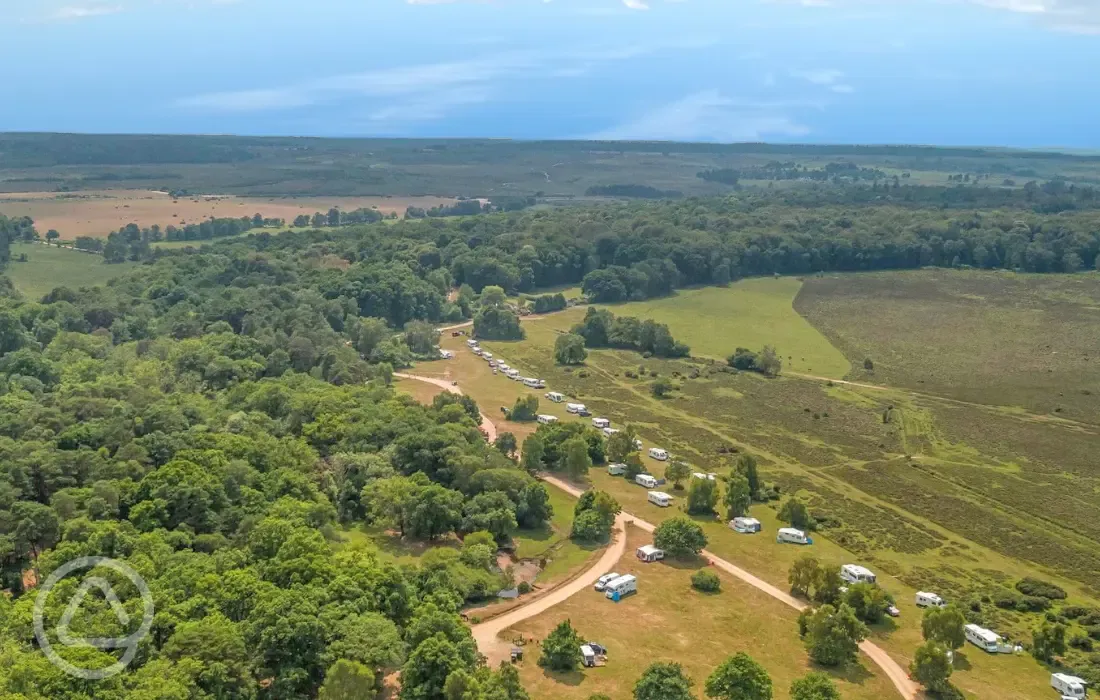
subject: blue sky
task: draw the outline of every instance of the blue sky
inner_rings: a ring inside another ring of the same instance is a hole
[[[944,144],[1100,148],[1100,0],[310,0],[2,0],[0,130],[208,133],[344,136],[449,136]]]

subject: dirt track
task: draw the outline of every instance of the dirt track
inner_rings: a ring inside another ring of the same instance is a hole
[[[617,520],[613,543],[593,566],[567,584],[501,616],[473,627],[473,635],[480,651],[494,664],[508,658],[511,644],[499,638],[499,634],[511,626],[543,612],[593,584],[603,572],[612,570],[625,552],[625,523],[630,523],[646,532],[653,532],[656,526],[623,511]],[[907,671],[880,647],[869,641],[860,643],[860,649],[885,673],[903,698],[913,700],[918,697],[919,688],[909,677]],[[745,570],[704,550],[701,555],[715,566],[776,599],[800,611],[805,608],[806,604]],[[463,393],[459,387],[443,380],[395,372],[397,377],[428,382],[453,393]],[[579,497],[583,491],[574,485],[551,475],[543,475],[541,479],[574,497]],[[497,429],[488,417],[482,414],[482,426],[494,441]]]

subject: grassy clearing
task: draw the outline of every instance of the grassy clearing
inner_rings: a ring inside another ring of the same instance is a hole
[[[12,260],[4,272],[12,281],[18,291],[28,298],[38,300],[57,286],[65,286],[73,289],[101,285],[133,268],[135,263],[105,264],[102,256],[83,253],[58,247],[35,244],[16,243],[12,245]],[[17,258],[25,253],[28,262],[16,262]]]
[[[839,347],[858,370],[856,375],[874,382],[982,404],[1023,407],[1032,412],[1100,424],[1100,366],[1096,329],[1100,319],[1100,276],[1093,272],[1074,275],[1037,275],[940,269],[852,275],[837,275],[808,279],[794,307]],[[865,357],[874,360],[873,374],[862,371]]]
[[[758,350],[766,344],[775,346],[783,358],[784,367],[792,371],[841,378],[850,371],[849,361],[819,332],[795,311],[792,305],[802,285],[800,280],[790,277],[758,278],[739,281],[726,288],[711,287],[681,291],[671,297],[623,305],[615,312],[649,318],[667,324],[675,337],[691,346],[693,356],[726,359],[738,346]]]
[[[706,469],[724,471],[731,464],[730,450],[752,452],[761,460],[764,477],[807,499],[814,511],[830,517],[830,526],[820,534],[813,553],[828,562],[869,564],[903,604],[902,620],[875,632],[884,647],[904,662],[920,641],[919,616],[911,604],[915,589],[935,589],[955,600],[1004,592],[1016,579],[1029,575],[1056,581],[1070,592],[1072,603],[1097,605],[1094,571],[1100,570],[1100,547],[1088,514],[1096,512],[1100,484],[1089,459],[1098,436],[1090,426],[997,407],[985,407],[898,390],[880,390],[795,379],[764,380],[754,375],[721,372],[721,363],[645,360],[633,352],[592,351],[585,367],[570,371],[552,364],[552,340],[575,321],[575,310],[526,324],[527,341],[486,345],[528,374],[544,377],[550,388],[583,400],[595,414],[638,427],[647,446],[662,446]],[[1029,658],[990,657],[970,651],[955,680],[975,697],[1031,698],[1045,694],[1046,672]],[[803,551],[776,546],[772,538],[739,538],[716,522],[710,524],[713,550],[776,584],[784,584],[789,563]],[[477,400],[484,396],[509,405],[522,387],[484,370],[484,363],[466,352],[454,361],[464,369],[463,385]],[[630,510],[655,521],[676,513],[648,505],[643,489],[594,470],[592,483],[611,492]],[[1003,611],[987,603],[981,607],[982,622],[1016,639],[1028,638],[1039,617]],[[668,400],[653,399],[648,388],[655,375],[672,376],[680,387]],[[770,531],[777,527],[772,507],[758,506],[758,515]],[[539,410],[566,417],[559,405],[543,402]],[[643,379],[627,379],[625,371],[645,368]],[[651,473],[662,474],[663,465],[644,458]],[[620,312],[639,314],[635,305],[623,305]],[[685,310],[681,324],[693,321]],[[888,423],[882,414],[893,406]]]
[[[531,646],[521,668],[521,676],[533,699],[582,699],[599,692],[614,698],[629,698],[633,684],[649,664],[660,659],[681,662],[695,682],[697,694],[707,676],[725,657],[744,650],[767,668],[776,687],[775,698],[786,698],[791,681],[812,669],[797,633],[797,612],[742,582],[719,572],[723,590],[710,596],[691,589],[690,576],[701,564],[666,563],[643,564],[632,555],[636,547],[651,542],[650,535],[631,528],[626,553],[615,571],[639,577],[639,592],[616,604],[594,591],[586,591],[505,633],[506,638],[519,635],[541,639],[561,620],[569,618],[584,638],[604,644],[610,652],[607,666],[566,674],[550,673],[537,666],[538,646]],[[844,697],[852,700],[890,698],[895,691],[868,661],[835,677]]]

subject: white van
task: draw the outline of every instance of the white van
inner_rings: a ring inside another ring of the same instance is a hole
[[[876,584],[876,575],[868,569],[858,565],[846,564],[841,567],[840,575],[843,580],[852,584],[865,583]]]
[[[508,365],[503,363],[504,362],[498,362],[497,364],[497,368],[502,371],[506,371],[510,369],[511,369]]]
[[[635,477],[636,484],[637,484],[650,489],[657,487],[659,485],[658,481],[654,476],[647,474],[640,474]]]
[[[564,395],[560,393],[556,392],[548,392],[544,397],[555,403],[561,403],[564,399]]]
[[[510,369],[505,371],[505,375],[510,379],[515,380],[519,380],[521,379],[519,370],[514,369]]]
[[[594,586],[595,590],[600,592],[604,591],[608,583],[620,577],[618,573],[611,572],[600,576]]]
[[[652,459],[659,461],[666,461],[669,459],[669,455],[667,451],[663,449],[654,447],[649,449],[648,454]]]
[[[1082,699],[1086,697],[1086,682],[1081,678],[1061,673],[1054,673],[1051,677],[1051,687],[1060,692],[1063,698],[1080,698]]]
[[[631,575],[623,575],[609,582],[605,586],[605,596],[610,599],[614,599],[617,597],[621,597],[637,591],[637,580],[635,576]]]
[[[493,359],[493,354],[489,352],[483,352],[481,356],[486,360],[488,361]]]
[[[473,339],[469,339],[465,342],[469,348],[473,348],[477,347],[479,344],[478,340]]]
[[[648,501],[651,503],[660,507],[670,507],[672,500],[672,496],[666,493],[657,491],[648,491]]]
[[[596,428],[601,430],[610,427],[610,420],[605,418],[597,418],[592,418],[592,425]]]
[[[539,414],[537,417],[537,422],[544,425],[549,425],[557,422],[559,420],[556,416],[546,414]]]
[[[946,607],[946,604],[941,596],[930,592],[918,591],[915,595],[915,604],[919,607],[923,608],[930,607]]]
[[[614,476],[620,476],[626,473],[626,465],[622,463],[613,463],[608,466],[608,474]]]
[[[483,352],[481,348],[479,347],[474,347],[472,350],[474,354],[478,356],[482,356]]]
[[[1000,637],[995,633],[987,629],[981,627],[975,624],[967,624],[964,628],[965,637],[968,641],[989,653],[998,653],[1000,648]]]
[[[621,432],[617,429],[608,427],[604,427],[602,430],[605,436],[610,437],[615,434]]]
[[[542,379],[532,378],[525,378],[521,381],[523,381],[524,385],[530,388],[544,388],[545,384]]]
[[[566,408],[567,412],[573,414],[578,414],[583,412],[587,410],[585,404],[573,403],[567,403]]]
[[[812,539],[806,535],[804,531],[793,528],[781,528],[777,530],[777,536],[776,541],[779,543],[790,543],[802,545],[808,545],[813,543]]]

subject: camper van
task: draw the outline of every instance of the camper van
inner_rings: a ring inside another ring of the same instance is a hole
[[[616,429],[608,427],[604,427],[602,430],[605,436],[609,438],[620,431]]]
[[[670,507],[672,500],[672,496],[666,493],[657,491],[650,491],[647,493],[649,502],[660,507]]]
[[[601,430],[610,426],[610,420],[605,418],[597,418],[592,418],[592,425],[596,428]]]
[[[1051,687],[1060,692],[1063,698],[1086,698],[1086,682],[1081,678],[1061,673],[1054,673],[1051,677]]]
[[[505,375],[510,379],[515,380],[521,380],[520,372],[515,369],[510,369],[505,371]]]
[[[439,349],[440,359],[454,359],[454,354],[451,350]]]
[[[654,447],[649,449],[648,454],[652,459],[660,461],[667,461],[669,457],[668,452],[662,448],[658,448]]]
[[[739,533],[755,533],[761,531],[761,524],[759,520],[749,517],[737,517],[729,522],[729,527]]]
[[[616,600],[624,596],[637,591],[637,580],[635,576],[631,575],[623,575],[607,583],[605,587],[605,594],[607,598]]]
[[[998,653],[1000,646],[1000,637],[995,633],[987,629],[981,627],[975,624],[967,624],[964,628],[965,637],[968,641],[989,653]]]
[[[614,476],[620,476],[625,474],[626,470],[626,465],[622,463],[613,463],[608,466],[608,474]]]
[[[928,607],[945,607],[946,605],[942,597],[934,593],[928,592],[918,591],[915,596],[915,604],[919,607],[925,608]]]
[[[481,356],[486,360],[489,361],[493,359],[493,354],[489,352],[483,352]]]
[[[640,474],[635,477],[635,483],[649,489],[655,488],[659,485],[658,481],[654,476],[647,474]]]
[[[781,543],[790,543],[802,545],[808,545],[813,543],[812,539],[807,536],[805,532],[794,528],[780,528],[777,532],[776,542]]]
[[[502,362],[498,362],[497,367],[499,369],[502,371],[506,371],[510,369],[511,369],[510,366]]]
[[[599,592],[604,591],[608,583],[620,577],[618,573],[611,572],[600,576],[594,586],[595,590]]]
[[[868,569],[858,565],[846,564],[841,567],[840,575],[843,580],[851,584],[866,583],[876,584],[876,575]]]
[[[550,425],[557,422],[559,420],[556,416],[545,414],[539,414],[537,417],[537,422],[544,425]]]
[[[636,552],[637,559],[647,562],[654,562],[664,559],[665,555],[664,551],[652,545],[646,545],[639,548]]]
[[[694,472],[692,476],[696,479],[705,480],[715,481],[717,477],[713,474],[707,473]]]
[[[481,348],[475,346],[472,350],[474,354],[478,356],[482,356],[483,352]]]
[[[544,388],[545,384],[543,380],[535,378],[525,378],[521,381],[523,381],[524,385],[530,388]]]
[[[587,410],[585,404],[573,403],[567,403],[566,408],[567,412],[573,414],[579,414]]]
[[[469,339],[465,342],[469,348],[473,348],[477,347],[479,344],[478,340],[473,339]]]
[[[544,397],[552,402],[557,403],[561,403],[564,399],[564,395],[560,393],[556,392],[548,392]]]

